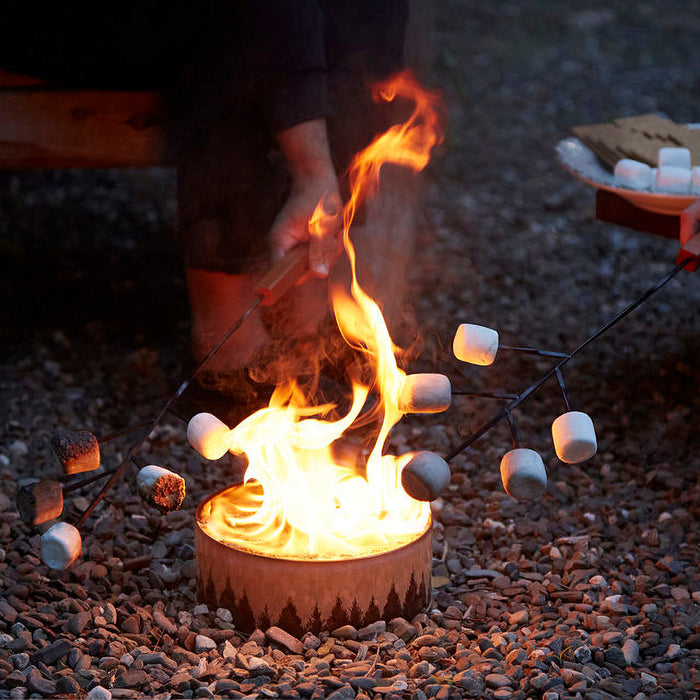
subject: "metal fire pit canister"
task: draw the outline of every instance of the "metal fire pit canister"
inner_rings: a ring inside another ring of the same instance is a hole
[[[307,631],[332,630],[349,623],[358,628],[381,619],[391,619],[399,616],[411,619],[429,604],[432,548],[430,520],[416,539],[398,548],[374,555],[354,558],[322,561],[290,559],[257,554],[217,540],[207,533],[203,512],[208,503],[226,489],[222,489],[201,503],[196,512],[195,535],[197,558],[197,594],[199,600],[211,606],[228,608],[233,612],[235,627],[246,632],[276,625],[297,636]]]

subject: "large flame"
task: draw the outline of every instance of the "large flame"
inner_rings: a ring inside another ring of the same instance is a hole
[[[319,560],[340,559],[380,553],[413,541],[429,527],[430,505],[410,498],[401,487],[400,472],[410,458],[382,454],[389,431],[403,416],[397,404],[406,374],[397,366],[396,355],[399,349],[393,343],[378,305],[364,292],[357,279],[355,250],[349,233],[357,207],[378,189],[380,170],[386,162],[421,170],[428,164],[431,149],[439,141],[437,97],[421,88],[409,74],[403,73],[376,88],[375,99],[389,101],[399,98],[411,100],[415,108],[406,122],[391,127],[354,158],[349,170],[351,196],[343,211],[343,245],[351,263],[352,281],[349,292],[333,292],[333,306],[337,323],[347,343],[365,355],[375,374],[372,387],[353,381],[351,408],[341,420],[327,420],[332,405],[309,406],[294,381],[277,387],[268,407],[253,414],[233,429],[227,437],[231,451],[245,453],[249,462],[243,485],[230,488],[209,501],[203,513],[203,527],[218,541],[270,556]],[[373,389],[379,397],[371,415],[377,420],[377,438],[364,465],[343,463],[334,447],[359,416]],[[329,223],[320,203],[309,224],[312,236]]]

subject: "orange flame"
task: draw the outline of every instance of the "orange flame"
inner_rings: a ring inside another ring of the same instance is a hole
[[[232,451],[245,453],[249,462],[243,486],[235,486],[211,500],[203,513],[207,532],[222,542],[272,556],[326,560],[376,554],[408,543],[424,532],[430,521],[429,504],[409,498],[401,486],[400,474],[408,459],[382,454],[389,431],[403,416],[397,405],[406,374],[397,366],[395,353],[399,350],[393,343],[379,308],[357,281],[355,251],[349,232],[359,204],[377,191],[382,165],[392,163],[421,171],[428,163],[431,149],[440,141],[436,95],[427,92],[406,72],[377,87],[374,98],[390,102],[397,98],[411,99],[415,108],[405,123],[392,126],[355,157],[349,169],[351,196],[343,211],[343,244],[353,269],[350,294],[334,290],[333,305],[336,320],[346,342],[365,354],[374,371],[380,401],[372,415],[377,415],[378,435],[363,470],[354,464],[346,465],[334,454],[334,445],[360,414],[372,388],[353,381],[353,404],[344,417],[338,420],[323,419],[334,406],[309,406],[293,381],[277,387],[267,408],[256,412],[231,431],[227,438]],[[312,235],[317,235],[337,212],[326,213],[320,202],[309,224]]]

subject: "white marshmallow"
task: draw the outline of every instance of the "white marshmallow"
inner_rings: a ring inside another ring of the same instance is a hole
[[[487,366],[494,362],[499,346],[499,335],[496,330],[478,325],[465,323],[459,325],[453,340],[453,353],[457,359],[474,365]]]
[[[650,166],[644,163],[630,159],[621,159],[616,164],[614,168],[614,185],[620,187],[625,187],[638,190],[650,189],[652,184],[652,170]]]
[[[696,166],[691,169],[691,193],[700,195],[700,167]]]
[[[659,166],[656,170],[654,189],[657,191],[662,191],[672,193],[684,194],[689,192],[691,181],[691,170],[673,166]]]
[[[593,456],[597,450],[597,444],[594,426],[590,417],[585,413],[577,411],[570,411],[559,416],[552,424],[552,435],[556,454],[561,461],[573,464],[585,461]]]
[[[686,169],[690,169],[691,165],[691,154],[689,148],[679,147],[663,147],[658,150],[658,154],[657,163],[659,167],[670,166]]]
[[[137,486],[142,497],[150,504],[157,508],[162,512],[169,512],[179,508],[185,496],[185,481],[180,475],[157,465],[147,465],[140,469],[137,478]]]
[[[81,555],[82,545],[81,535],[74,526],[64,522],[58,522],[49,528],[41,537],[41,557],[43,562],[52,569],[66,569]]]
[[[205,458],[209,460],[217,460],[228,452],[229,446],[226,437],[232,432],[222,421],[212,414],[203,412],[197,414],[190,419],[187,428],[187,439],[190,445]]]
[[[539,454],[533,450],[525,448],[515,448],[507,453],[503,458],[500,465],[501,478],[505,491],[514,498],[521,500],[535,499],[543,495],[547,485],[547,476],[544,464]]]
[[[451,475],[449,466],[445,460],[436,453],[429,451],[417,451],[411,458],[401,472],[401,479],[402,485],[407,494],[418,501],[434,501],[450,483]]]
[[[406,376],[397,403],[399,410],[405,413],[437,413],[446,410],[451,405],[451,385],[449,379],[443,374],[420,373]]]

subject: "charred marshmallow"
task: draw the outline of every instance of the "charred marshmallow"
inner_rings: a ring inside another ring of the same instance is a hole
[[[85,430],[81,430],[74,432],[56,433],[51,440],[51,444],[54,451],[67,475],[96,470],[100,465],[100,453],[98,441],[94,434]]]
[[[163,513],[170,512],[179,508],[185,496],[185,481],[180,475],[157,465],[147,465],[140,470],[137,479],[138,490],[144,499]]]

